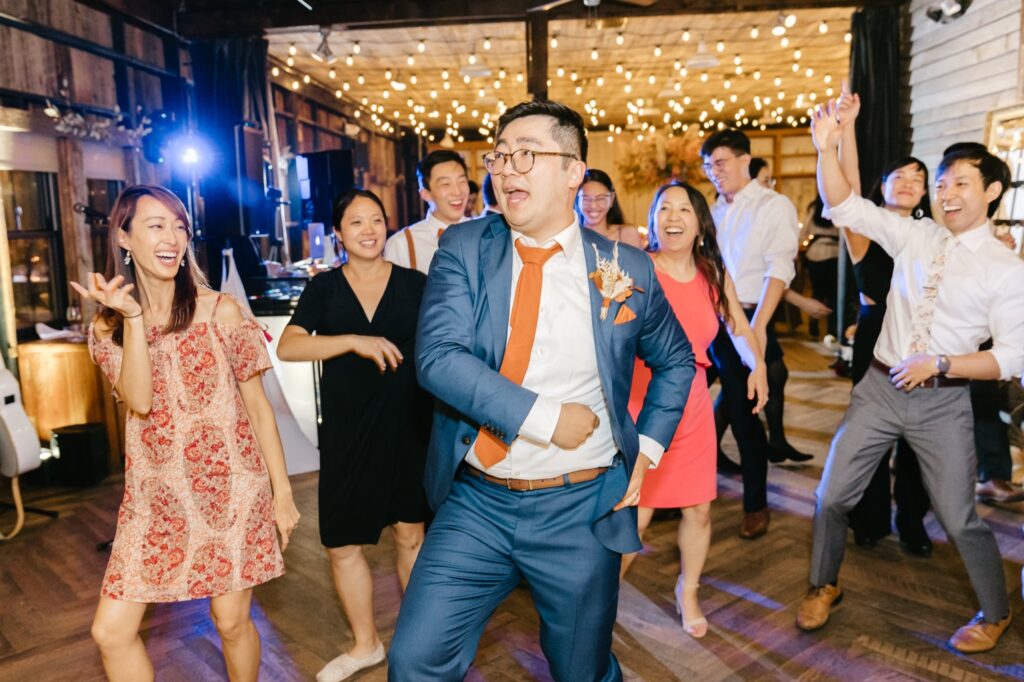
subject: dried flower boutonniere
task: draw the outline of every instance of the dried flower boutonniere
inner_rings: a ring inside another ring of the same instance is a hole
[[[602,258],[596,245],[592,245],[594,249],[596,258],[596,266],[595,271],[589,273],[589,278],[593,280],[602,298],[600,317],[602,321],[606,319],[610,303],[614,300],[623,304],[635,291],[644,292],[641,288],[635,286],[632,278],[618,264],[618,243],[614,243],[612,259]],[[627,305],[622,305],[613,324],[622,324],[636,318],[636,314]]]

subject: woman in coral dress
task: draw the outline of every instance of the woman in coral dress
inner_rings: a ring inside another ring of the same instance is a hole
[[[725,321],[741,355],[754,366],[749,378],[749,397],[757,396],[756,413],[767,401],[767,378],[762,352],[736,297],[732,279],[725,273],[716,239],[714,223],[703,195],[689,184],[672,183],[661,187],[655,194],[649,216],[649,240],[657,278],[693,347],[697,368],[685,410],[675,434],[658,467],[647,472],[641,491],[638,514],[638,529],[642,536],[656,508],[679,508],[683,512],[678,535],[682,569],[674,591],[684,630],[696,639],[705,636],[708,626],[696,599],[699,579],[710,543],[710,503],[716,496],[716,437],[714,417],[705,372],[710,363],[706,352],[718,330],[720,317]],[[642,406],[651,374],[643,363],[637,360],[628,408],[635,419]],[[636,554],[624,555],[623,576]]]
[[[271,366],[260,328],[232,299],[208,289],[190,246],[191,230],[184,206],[170,191],[158,186],[135,185],[121,193],[112,211],[109,232],[111,260],[105,277],[93,272],[87,287],[73,285],[82,296],[103,305],[89,332],[90,352],[128,409],[126,423],[125,492],[92,632],[110,680],[153,680],[153,670],[138,632],[147,604],[211,597],[211,614],[221,637],[230,680],[256,680],[260,656],[259,636],[249,616],[252,587],[283,574],[284,567],[274,525],[281,531],[283,548],[298,521],[273,412],[263,392],[261,374]]]

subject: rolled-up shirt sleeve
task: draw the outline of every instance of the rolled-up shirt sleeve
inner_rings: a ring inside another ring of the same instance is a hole
[[[915,225],[920,226],[924,221],[898,215],[894,212],[878,206],[871,201],[852,192],[849,197],[841,203],[830,209],[829,216],[835,225],[845,227],[878,243],[890,256],[894,256],[904,248],[913,232]]]
[[[989,310],[990,327],[993,337],[993,345],[990,351],[995,358],[1000,369],[1000,379],[1009,380],[1024,373],[1024,297],[1024,277],[1020,276],[1020,268],[1015,268],[1014,276],[1009,277],[997,288],[998,294]]]
[[[788,287],[795,275],[795,260],[797,255],[799,238],[799,228],[795,209],[789,201],[781,197],[767,205],[763,216],[758,216],[758,221],[769,231],[765,238],[763,256],[765,264],[765,276],[781,280]]]

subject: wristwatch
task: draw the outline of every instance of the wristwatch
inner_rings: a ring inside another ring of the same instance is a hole
[[[949,356],[943,354],[938,356],[936,360],[936,368],[939,375],[945,376],[950,371],[951,363]]]

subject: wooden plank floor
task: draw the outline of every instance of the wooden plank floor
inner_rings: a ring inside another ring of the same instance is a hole
[[[681,632],[671,596],[678,569],[674,518],[660,518],[652,525],[644,552],[623,584],[614,648],[630,680],[959,680],[1024,679],[1024,615],[1021,611],[1022,517],[1019,509],[979,507],[995,530],[1002,549],[1013,611],[1018,618],[995,652],[969,657],[954,654],[944,642],[977,608],[961,562],[930,515],[927,524],[937,548],[931,560],[906,556],[891,538],[869,552],[850,543],[841,579],[848,595],[825,629],[808,635],[794,628],[795,609],[806,589],[813,493],[830,439],[845,410],[849,384],[830,375],[826,359],[808,342],[786,341],[787,357],[792,373],[787,392],[787,430],[793,444],[817,457],[806,467],[774,467],[770,473],[771,531],[753,543],[737,538],[741,509],[739,480],[720,476],[720,496],[713,508],[713,540],[700,595],[712,627],[705,640],[695,641]],[[116,479],[86,490],[28,490],[29,503],[63,512],[57,521],[33,516],[19,538],[0,545],[0,681],[101,680],[104,674],[88,631],[107,557],[94,544],[111,536],[122,487]],[[316,532],[316,473],[295,477],[294,487],[303,522],[286,556],[287,575],[256,590],[254,615],[263,639],[263,680],[310,680],[325,662],[350,645],[350,635],[331,585],[327,563]],[[161,681],[225,679],[217,635],[208,617],[206,601],[152,607],[144,623],[144,637]],[[494,616],[483,639],[470,681],[550,680],[537,640],[537,620],[527,591],[518,589]],[[389,539],[367,552],[376,580],[377,621],[386,644],[390,639],[400,597]],[[353,679],[386,680],[383,664]],[[0,525],[10,527],[11,513],[0,515]]]

